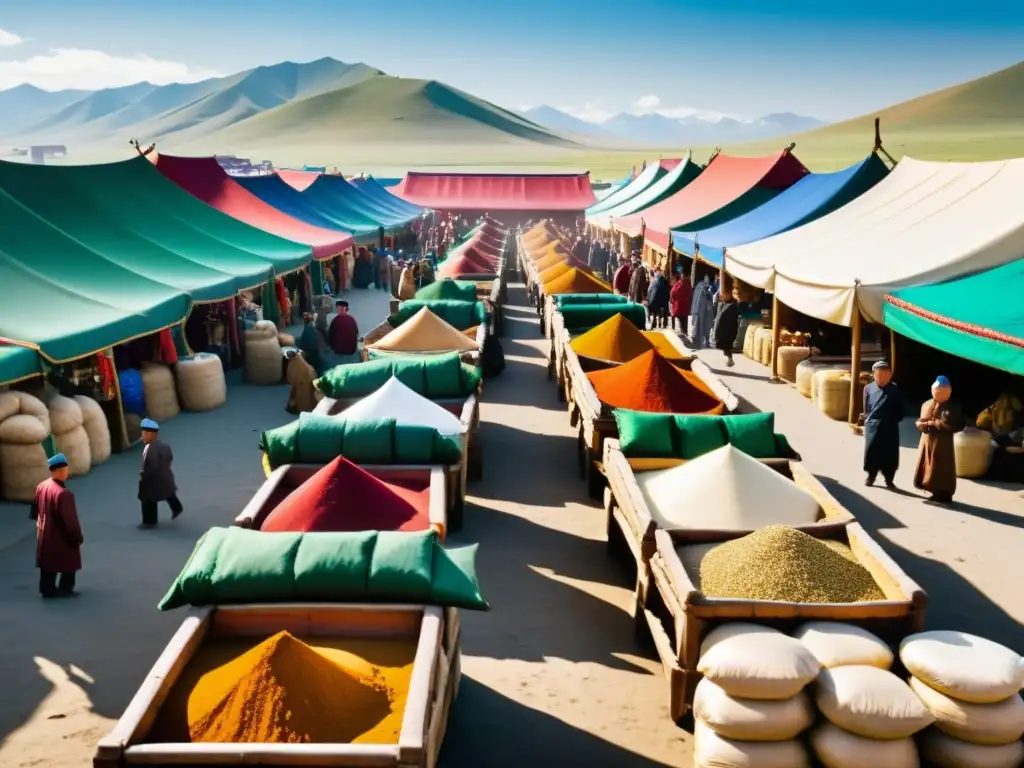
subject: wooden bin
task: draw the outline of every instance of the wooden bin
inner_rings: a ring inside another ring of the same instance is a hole
[[[649,561],[655,550],[655,532],[658,528],[636,477],[636,472],[666,469],[686,463],[684,459],[666,458],[628,458],[622,453],[618,439],[606,439],[604,446],[604,469],[608,484],[604,494],[608,547],[610,552],[616,550],[618,541],[624,541],[637,566],[637,579],[646,586],[649,582]],[[854,520],[854,516],[833,497],[819,480],[800,463],[800,455],[793,452],[789,458],[772,458],[759,460],[809,493],[819,503],[819,521],[810,526],[795,526],[799,530],[831,523],[844,524]],[[699,531],[689,530],[691,534],[710,535],[732,533],[732,531]]]
[[[474,392],[465,399],[453,398],[441,398],[433,401],[459,417],[462,424],[460,436],[464,456],[462,475],[460,483],[461,495],[465,495],[467,480],[479,480],[482,476],[482,446],[479,434],[480,415],[478,395]],[[314,409],[313,413],[324,415],[339,415],[346,409],[357,402],[360,398],[339,399],[323,397]]]
[[[618,436],[616,423],[611,409],[602,403],[589,379],[583,371],[578,356],[567,344],[563,351],[570,415],[570,425],[578,428],[578,458],[580,475],[588,484],[588,491],[593,499],[601,499],[604,489],[603,444],[606,438]],[[699,360],[692,360],[691,370],[725,406],[727,412],[734,412],[739,406],[739,400],[708,366]]]
[[[488,335],[489,322],[485,321],[476,327],[475,339],[480,350],[460,352],[460,360],[479,369],[481,365],[481,358]],[[377,354],[382,356],[393,355],[400,355],[404,356],[421,354],[426,355],[432,355],[449,353],[456,350],[439,350],[422,352],[399,350],[394,351],[382,350]],[[361,359],[365,362],[370,360],[370,345],[382,339],[383,335],[371,341],[367,338],[361,349]]]
[[[276,605],[242,605],[192,609],[161,654],[112,731],[99,741],[93,759],[93,768],[121,768],[125,766],[209,766],[269,765],[286,766],[346,766],[350,768],[434,768],[437,760],[461,674],[458,613],[453,609],[409,605],[280,604]],[[301,639],[322,636],[390,639],[417,638],[417,647],[398,744],[147,743],[163,703],[202,644],[213,638],[249,636],[264,639],[285,629]]]
[[[454,510],[451,506],[454,500],[449,498],[447,490],[447,468],[440,465],[360,465],[363,470],[385,482],[415,482],[429,488],[429,526],[445,538],[449,523],[449,512],[461,514],[461,510]],[[288,495],[322,468],[319,464],[286,464],[275,469],[257,491],[233,522],[235,526],[258,530],[272,510]]]
[[[727,622],[754,622],[790,632],[804,622],[815,620],[844,622],[864,627],[895,645],[906,635],[923,630],[926,599],[924,591],[895,563],[858,523],[825,524],[803,530],[816,538],[840,540],[849,544],[860,562],[872,575],[885,594],[886,600],[869,602],[825,604],[713,598],[705,597],[696,585],[700,578],[693,573],[699,565],[685,564],[676,547],[703,544],[706,548],[744,536],[744,532],[655,531],[655,552],[649,560],[650,582],[646,587],[638,581],[635,597],[635,617],[638,633],[649,630],[670,684],[670,710],[672,718],[677,721],[684,717],[692,703],[694,691],[701,677],[697,669],[701,643],[709,631]]]

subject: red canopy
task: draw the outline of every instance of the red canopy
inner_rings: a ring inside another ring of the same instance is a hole
[[[160,153],[154,163],[163,174],[192,195],[225,214],[272,234],[312,247],[314,258],[323,259],[334,256],[353,246],[354,238],[348,233],[309,225],[290,216],[260,199],[230,177],[213,157],[179,157]]]
[[[444,211],[582,211],[596,202],[588,174],[552,175],[457,174],[409,172],[403,181],[390,191],[413,204]]]
[[[319,172],[296,170],[278,169],[276,172],[278,176],[290,186],[299,191],[303,191],[314,183],[318,179],[321,174]]]
[[[810,172],[788,149],[773,155],[756,158],[735,157],[719,153],[696,179],[676,194],[638,213],[614,221],[616,229],[634,235],[645,232],[645,239],[663,248],[667,248],[671,229],[684,228],[720,210],[756,188],[781,190],[788,187]]]

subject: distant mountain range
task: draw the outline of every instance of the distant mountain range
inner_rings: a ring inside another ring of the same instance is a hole
[[[620,113],[599,123],[585,121],[550,106],[544,105],[523,111],[524,115],[535,122],[555,130],[599,140],[625,141],[636,144],[668,148],[688,147],[762,140],[815,129],[827,125],[823,120],[791,113],[774,113],[755,120],[744,121],[728,117],[713,119],[695,116],[674,118],[655,113],[638,114]]]

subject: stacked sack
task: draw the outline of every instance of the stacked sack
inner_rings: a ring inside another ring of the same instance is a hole
[[[83,429],[87,435],[90,452],[90,463],[94,468],[108,460],[111,454],[111,436],[106,415],[98,402],[87,396],[81,395],[75,395],[74,400],[80,407],[83,418]]]
[[[244,366],[246,383],[260,385],[271,385],[283,383],[283,362],[277,328],[273,322],[266,320],[260,320],[251,328],[245,330]]]
[[[38,484],[49,477],[46,448],[42,445],[50,433],[49,412],[41,400],[29,394],[17,391],[0,392],[0,493],[6,500],[31,502]]]
[[[1016,768],[1024,763],[1024,702],[1019,694],[1024,687],[1024,659],[1013,651],[992,641],[957,631],[930,631],[909,636],[900,645],[900,658],[910,675],[910,686],[934,718],[936,726],[924,734],[921,740],[922,757],[941,768]]]
[[[169,366],[160,363],[150,362],[144,362],[141,367],[141,375],[146,415],[159,422],[167,421],[179,415],[180,407],[176,390],[174,374]]]
[[[185,410],[199,412],[214,410],[224,404],[227,398],[227,386],[222,361],[216,354],[201,352],[192,356],[180,358],[175,367],[178,393]]]
[[[67,457],[69,470],[73,476],[83,476],[91,470],[91,451],[89,438],[84,426],[85,421],[81,407],[76,400],[56,394],[49,402],[49,418],[57,452],[62,453]]]
[[[810,742],[817,759],[826,768],[860,768],[875,766],[889,768],[919,768],[919,758],[913,735],[932,724],[934,718],[911,688],[890,670],[894,659],[891,650],[881,639],[860,627],[834,622],[811,622],[799,628],[794,635],[814,656],[822,668],[815,687],[815,705],[826,721],[812,732]]]
[[[804,768],[810,765],[809,756],[798,736],[813,723],[814,711],[804,688],[816,678],[820,670],[819,662],[803,643],[774,629],[747,623],[729,623],[712,630],[704,640],[697,668],[704,676],[696,688],[693,705],[695,724],[694,764],[696,768],[740,768],[746,766],[765,768]]]

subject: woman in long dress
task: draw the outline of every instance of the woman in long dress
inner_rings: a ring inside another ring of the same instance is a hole
[[[961,408],[951,401],[952,389],[949,379],[944,376],[938,376],[931,389],[933,397],[922,406],[920,417],[916,424],[921,433],[918,459],[914,480],[914,487],[930,492],[930,501],[946,504],[951,503],[956,489],[956,469],[953,439],[954,434],[964,429],[965,424]]]

